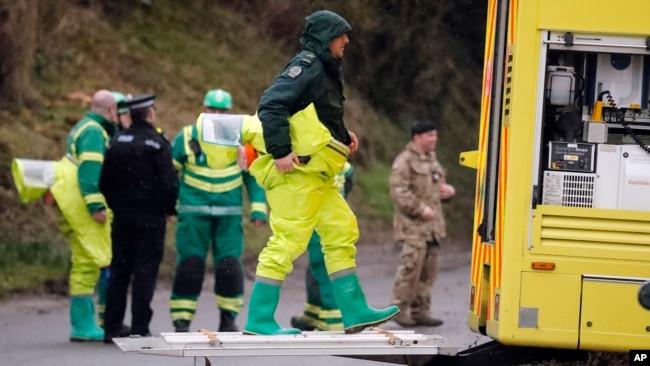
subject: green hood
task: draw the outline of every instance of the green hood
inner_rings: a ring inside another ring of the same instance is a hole
[[[351,27],[346,20],[334,12],[326,10],[322,10],[313,13],[305,18],[306,22],[304,31],[300,39],[300,44],[305,48],[317,52],[328,48],[331,41],[345,33],[351,31]]]

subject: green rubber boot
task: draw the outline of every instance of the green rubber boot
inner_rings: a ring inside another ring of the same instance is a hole
[[[94,306],[92,297],[88,296],[71,296],[70,315],[72,328],[70,336],[70,341],[104,341],[104,330],[97,325],[95,317]]]
[[[253,286],[249,302],[248,319],[243,331],[244,334],[263,335],[282,335],[301,334],[300,329],[290,328],[283,328],[277,323],[274,316],[279,300],[280,291],[281,287],[263,283],[256,281]]]
[[[367,327],[371,327],[387,321],[397,316],[400,312],[399,307],[395,306],[390,306],[384,309],[375,309],[368,306],[367,302],[356,273],[352,273],[338,277],[332,277],[332,283],[337,304],[339,305],[342,314],[344,329],[346,334],[358,333],[362,331]]]

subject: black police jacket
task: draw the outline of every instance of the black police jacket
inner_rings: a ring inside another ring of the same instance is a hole
[[[171,147],[169,143],[162,135],[157,132],[152,124],[146,121],[136,121],[127,129],[119,132],[114,136],[106,153],[100,179],[100,190],[104,195],[110,208],[117,214],[127,214],[174,215],[178,191],[178,177],[172,161]]]

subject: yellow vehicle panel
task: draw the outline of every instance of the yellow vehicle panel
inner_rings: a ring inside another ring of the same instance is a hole
[[[585,277],[583,283],[582,302],[580,324],[580,341],[583,349],[615,351],[621,350],[619,344],[623,343],[630,349],[650,349],[650,311],[641,307],[636,300],[643,279],[633,279],[598,277]]]
[[[565,59],[549,61],[553,48],[545,42],[550,32],[562,33],[571,32],[592,35],[595,39],[613,35],[645,40],[650,34],[647,17],[650,12],[650,0],[632,0],[615,4],[626,16],[614,16],[613,3],[600,0],[488,0],[485,61],[478,150],[460,155],[461,164],[476,169],[477,174],[468,320],[470,329],[488,335],[505,344],[626,351],[632,348],[650,348],[649,309],[643,309],[632,295],[640,288],[640,283],[614,285],[582,280],[590,276],[650,279],[650,210],[641,210],[569,207],[539,203],[540,172],[545,169],[543,147],[552,139],[545,135],[546,114],[545,77],[549,65],[564,66]],[[595,63],[588,59],[594,51],[570,56],[582,60],[583,77],[589,77]],[[581,118],[583,122],[594,92],[588,96],[582,84],[583,97]],[[609,291],[626,302],[617,306],[615,298],[601,299],[597,294],[602,291],[601,298]],[[642,49],[634,52],[650,65],[650,51]],[[584,324],[585,316],[592,318],[591,328]],[[598,51],[604,55],[617,53],[613,51]],[[641,328],[632,318],[643,323]],[[567,53],[576,51],[567,46]]]

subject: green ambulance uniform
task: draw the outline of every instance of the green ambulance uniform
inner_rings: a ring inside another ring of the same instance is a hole
[[[92,297],[100,275],[100,269],[110,266],[111,252],[110,227],[112,214],[107,206],[103,195],[99,192],[98,183],[104,157],[104,153],[115,130],[115,125],[97,113],[88,112],[85,117],[76,124],[68,135],[66,143],[67,155],[56,163],[54,183],[50,189],[56,201],[60,214],[59,226],[62,232],[70,241],[72,254],[69,281],[71,300],[71,317],[72,327],[71,340],[103,340],[103,330],[96,325]],[[108,220],[102,224],[93,221],[92,214],[101,210],[106,210]]]
[[[248,172],[242,170],[237,162],[238,147],[201,142],[203,124],[201,115],[196,124],[184,127],[174,139],[172,150],[174,164],[181,174],[178,204],[178,223],[176,235],[177,264],[170,304],[171,317],[177,329],[185,329],[194,318],[203,280],[206,254],[211,249],[215,266],[215,282],[214,291],[217,306],[221,313],[220,331],[234,331],[234,318],[240,311],[243,305],[243,269],[241,258],[243,252],[242,205],[243,186],[245,186],[250,203],[251,220],[267,220],[265,193]],[[224,329],[225,324],[231,324]]]

